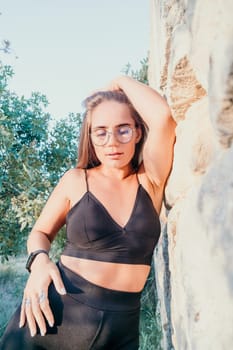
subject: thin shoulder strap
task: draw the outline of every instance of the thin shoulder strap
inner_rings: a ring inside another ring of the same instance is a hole
[[[138,184],[139,186],[140,184],[139,177],[138,176],[138,172],[136,172],[136,177]]]
[[[85,175],[86,187],[88,193],[89,191],[88,178],[87,173],[87,169],[84,169]]]

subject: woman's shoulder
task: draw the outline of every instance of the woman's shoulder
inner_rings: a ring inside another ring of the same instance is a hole
[[[62,177],[62,179],[66,179],[65,180],[69,179],[69,180],[73,178],[78,179],[76,178],[81,178],[85,177],[85,169],[77,168],[72,168],[68,170],[67,170]]]
[[[65,193],[66,197],[70,200],[71,203],[74,202],[81,197],[86,190],[85,170],[83,169],[77,168],[73,168],[68,170],[67,170],[61,178],[60,181],[61,190]]]
[[[61,181],[65,182],[69,182],[73,180],[79,180],[85,178],[85,170],[80,168],[71,168],[65,172],[61,178]]]
[[[83,185],[85,182],[85,173],[84,169],[76,168],[72,168],[68,170],[67,170],[61,177],[58,183],[57,187],[61,189],[63,191],[67,193],[69,193],[73,191],[74,187],[82,187],[82,183]]]

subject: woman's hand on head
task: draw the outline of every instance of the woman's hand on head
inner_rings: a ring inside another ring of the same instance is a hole
[[[48,288],[52,281],[56,289],[59,294],[65,294],[66,292],[61,278],[60,273],[56,265],[46,256],[46,259],[38,261],[33,262],[32,269],[25,288],[24,293],[23,299],[21,307],[20,320],[19,327],[23,327],[27,321],[31,336],[34,336],[37,332],[37,325],[38,325],[41,335],[45,335],[46,331],[46,319],[51,328],[54,324],[54,317],[49,304],[48,293]]]
[[[91,96],[101,91],[109,91],[124,90],[124,80],[126,83],[128,79],[130,81],[134,81],[134,79],[128,76],[126,76],[122,75],[122,76],[117,77],[108,83],[107,82],[106,86],[102,87],[99,88],[91,91],[88,95],[89,96]]]
[[[117,77],[111,81],[107,87],[107,90],[113,90],[111,91],[120,90],[124,89],[122,88],[123,84],[122,86],[124,80],[131,79],[130,77],[126,76],[120,76],[118,77]]]

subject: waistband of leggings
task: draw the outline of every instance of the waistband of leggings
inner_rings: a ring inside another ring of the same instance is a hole
[[[59,269],[68,295],[77,300],[83,303],[92,307],[97,308],[104,310],[115,311],[128,311],[135,310],[140,308],[140,302],[141,292],[135,292],[121,291],[109,289],[95,284],[89,281],[71,270],[65,266],[64,266],[60,260],[57,264]]]

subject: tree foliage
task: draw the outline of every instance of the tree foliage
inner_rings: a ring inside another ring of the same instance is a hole
[[[53,120],[51,116],[46,110],[48,103],[46,96],[34,91],[29,98],[21,97],[8,89],[8,81],[14,75],[11,67],[0,64],[0,160],[1,164],[0,175],[0,215],[1,219],[0,230],[0,254],[2,258],[20,253],[25,247],[25,240],[31,227],[45,201],[61,174],[76,163],[77,141],[80,124],[80,114],[70,114],[67,118],[57,121]]]
[[[139,81],[145,84],[148,84],[148,56],[140,61],[140,69],[138,70],[134,70],[129,62],[127,65],[123,68],[123,73],[130,76]]]

